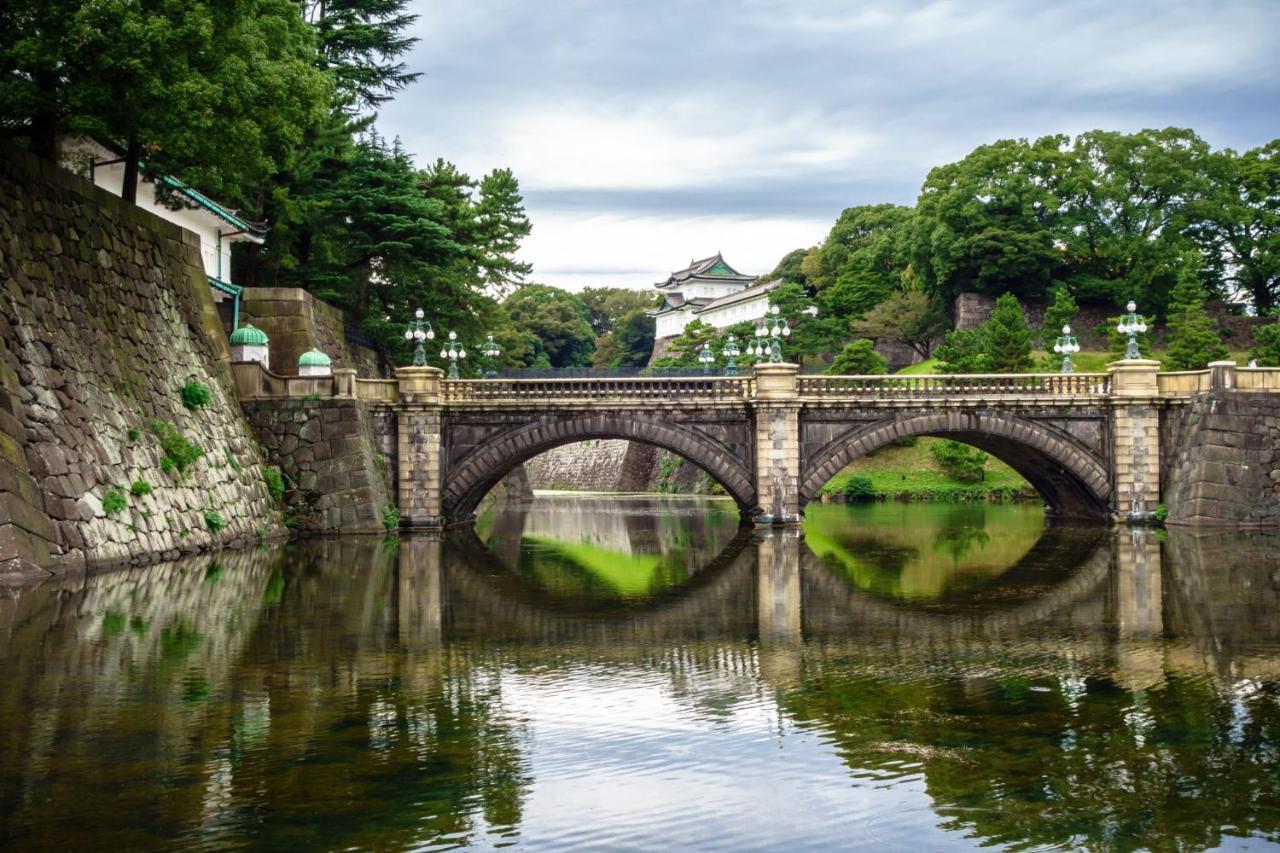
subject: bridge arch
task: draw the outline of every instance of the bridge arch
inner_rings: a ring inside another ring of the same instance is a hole
[[[591,439],[625,439],[655,446],[672,452],[699,466],[721,485],[736,502],[743,521],[749,520],[756,505],[756,492],[750,467],[714,438],[670,419],[660,420],[649,413],[621,412],[542,419],[498,434],[448,467],[442,497],[442,511],[447,518],[459,520],[471,515],[487,492],[519,464],[557,446]]]
[[[1106,517],[1109,513],[1112,492],[1108,465],[1070,439],[1034,421],[1012,415],[983,412],[940,411],[904,417],[893,417],[875,422],[836,439],[811,454],[800,476],[799,501],[801,508],[814,498],[828,480],[851,462],[895,440],[912,436],[934,436],[958,440],[990,453],[1012,467],[1035,487],[1055,514],[1076,517]]]

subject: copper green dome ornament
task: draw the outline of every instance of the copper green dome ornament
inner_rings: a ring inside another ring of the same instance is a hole
[[[298,361],[298,371],[300,376],[327,376],[331,374],[332,359],[320,350],[313,348],[302,354]]]
[[[236,329],[231,333],[229,341],[232,346],[267,346],[269,342],[268,336],[261,330],[251,324],[246,324]]]

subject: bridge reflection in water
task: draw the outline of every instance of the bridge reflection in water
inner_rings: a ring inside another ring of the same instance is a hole
[[[740,532],[734,519],[620,501],[568,526],[553,502],[493,519],[483,537],[404,537],[398,548],[349,539],[310,542],[9,591],[0,602],[0,842],[25,847],[305,846],[390,848],[465,845],[776,847],[1003,844],[1200,849],[1239,835],[1280,841],[1280,544],[1276,537],[1100,529],[983,521],[970,509],[897,523],[867,516],[856,526],[817,519],[809,531]],[[607,550],[638,560],[621,580],[598,557]],[[947,560],[958,568],[951,583],[931,574]]]

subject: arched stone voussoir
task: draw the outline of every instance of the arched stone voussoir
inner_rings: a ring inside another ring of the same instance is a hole
[[[881,420],[839,438],[811,453],[800,479],[799,497],[802,506],[810,501],[827,481],[852,461],[899,438],[922,435],[953,437],[973,444],[1007,462],[1039,489],[1051,504],[1062,504],[1074,514],[1105,516],[1111,495],[1110,477],[1105,463],[1044,426],[1020,417],[988,412],[942,412]]]
[[[658,419],[649,412],[628,412],[624,414],[594,414],[553,418],[543,417],[495,436],[451,465],[446,473],[442,498],[442,510],[447,518],[461,518],[471,514],[485,494],[504,476],[518,465],[555,446],[593,439],[626,439],[656,446],[681,456],[704,470],[725,488],[738,504],[741,512],[754,508],[756,497],[751,470],[722,444],[678,423]]]

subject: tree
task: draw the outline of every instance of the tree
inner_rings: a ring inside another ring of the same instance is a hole
[[[1128,134],[1096,130],[1079,136],[1074,141],[1066,177],[1062,182],[1065,209],[1063,226],[1057,237],[1067,248],[1076,293],[1083,298],[1135,299],[1152,311],[1163,315],[1168,292],[1174,283],[1184,250],[1184,232],[1197,205],[1210,189],[1210,154],[1208,145],[1189,129],[1167,128],[1160,130],[1148,129]]]
[[[1187,231],[1197,242],[1205,256],[1209,275],[1218,285],[1224,296],[1233,300],[1251,302],[1259,316],[1280,305],[1280,139],[1268,144],[1240,155],[1228,150],[1214,154],[1211,165],[1213,180],[1211,194],[1194,209],[1194,222]]]
[[[330,73],[344,109],[355,111],[376,109],[421,75],[408,72],[404,63],[398,61],[418,40],[404,34],[419,17],[403,12],[408,0],[300,0],[303,16],[315,29],[319,45],[319,65]]]
[[[782,341],[784,360],[802,363],[806,356],[816,356],[838,350],[847,332],[847,325],[845,321],[821,309],[802,286],[793,282],[783,282],[769,294],[769,304],[779,309],[778,319],[786,319],[792,333]],[[747,336],[754,336],[755,323],[748,323],[743,326]]]
[[[953,330],[947,333],[945,340],[937,349],[935,354],[940,363],[939,370],[943,373],[986,373],[991,371],[986,352],[981,328],[963,330]]]
[[[1259,366],[1265,366],[1280,367],[1280,314],[1276,314],[1275,322],[1262,326],[1255,327],[1253,334],[1256,344],[1254,348],[1250,350],[1250,358],[1255,360]]]
[[[1059,243],[1062,231],[1062,193],[1059,186],[1069,158],[1064,153],[1068,138],[1052,135],[1029,143],[1025,140],[1002,140],[976,149],[959,162],[933,168],[926,179],[918,199],[911,241],[911,263],[927,291],[948,303],[961,293],[970,291],[994,295],[1011,291],[1022,296],[1038,296],[1048,289],[1064,262]]]
[[[1053,300],[1045,312],[1041,332],[1042,346],[1048,353],[1053,354],[1053,348],[1063,327],[1071,323],[1079,310],[1078,306],[1069,288],[1061,284],[1054,287],[1052,292]]]
[[[859,317],[867,310],[888,298],[901,281],[902,274],[909,263],[909,245],[914,209],[890,204],[852,207],[844,210],[824,242],[815,250],[806,263],[808,284],[813,287],[826,313],[842,318]]]
[[[532,335],[552,367],[559,368],[588,366],[595,344],[595,336],[589,322],[590,312],[580,298],[561,289],[541,284],[530,284],[520,288],[504,300],[503,307],[516,328]]]
[[[1021,305],[1013,294],[1007,293],[999,297],[989,318],[981,327],[982,346],[987,362],[987,370],[998,373],[1018,373],[1028,371],[1032,368],[1032,334],[1026,323]]]
[[[887,372],[887,360],[874,350],[872,341],[865,339],[858,339],[847,344],[836,357],[831,366],[826,372],[833,375],[879,375]]]
[[[516,260],[516,254],[523,239],[531,233],[532,226],[525,214],[517,180],[509,169],[496,169],[481,179],[475,209],[477,235],[478,269],[481,282],[498,294],[506,293],[523,282],[532,269],[529,263]]]
[[[816,249],[799,248],[787,253],[773,270],[761,277],[761,281],[768,282],[780,279],[787,282],[791,282],[805,287],[809,286],[808,275],[805,270],[810,255],[816,253]]]
[[[619,319],[637,309],[645,310],[654,307],[656,299],[652,292],[641,291],[628,288],[604,287],[585,287],[579,295],[590,311],[592,328],[600,336],[614,330]]]
[[[702,366],[697,358],[704,346],[713,342],[717,336],[717,330],[707,323],[695,319],[686,325],[681,334],[670,341],[664,354],[653,362],[653,367],[666,368],[692,368]],[[721,358],[719,349],[713,347],[712,350],[717,359]]]
[[[655,339],[655,319],[647,313],[647,308],[637,307],[624,314],[610,334],[616,339],[619,353],[613,365],[619,367],[642,367],[647,364],[651,356]]]
[[[890,338],[909,346],[919,354],[923,360],[927,360],[932,352],[934,341],[945,332],[949,324],[945,312],[935,299],[931,298],[919,289],[896,290],[888,299],[866,312],[863,318],[852,323],[851,328],[855,334],[873,339]]]
[[[1199,277],[1200,266],[1197,255],[1192,255],[1184,263],[1179,273],[1177,283],[1170,296],[1169,317],[1167,328],[1165,367],[1170,370],[1192,370],[1205,368],[1209,362],[1226,358],[1229,353],[1212,321],[1204,312],[1205,291]]]

